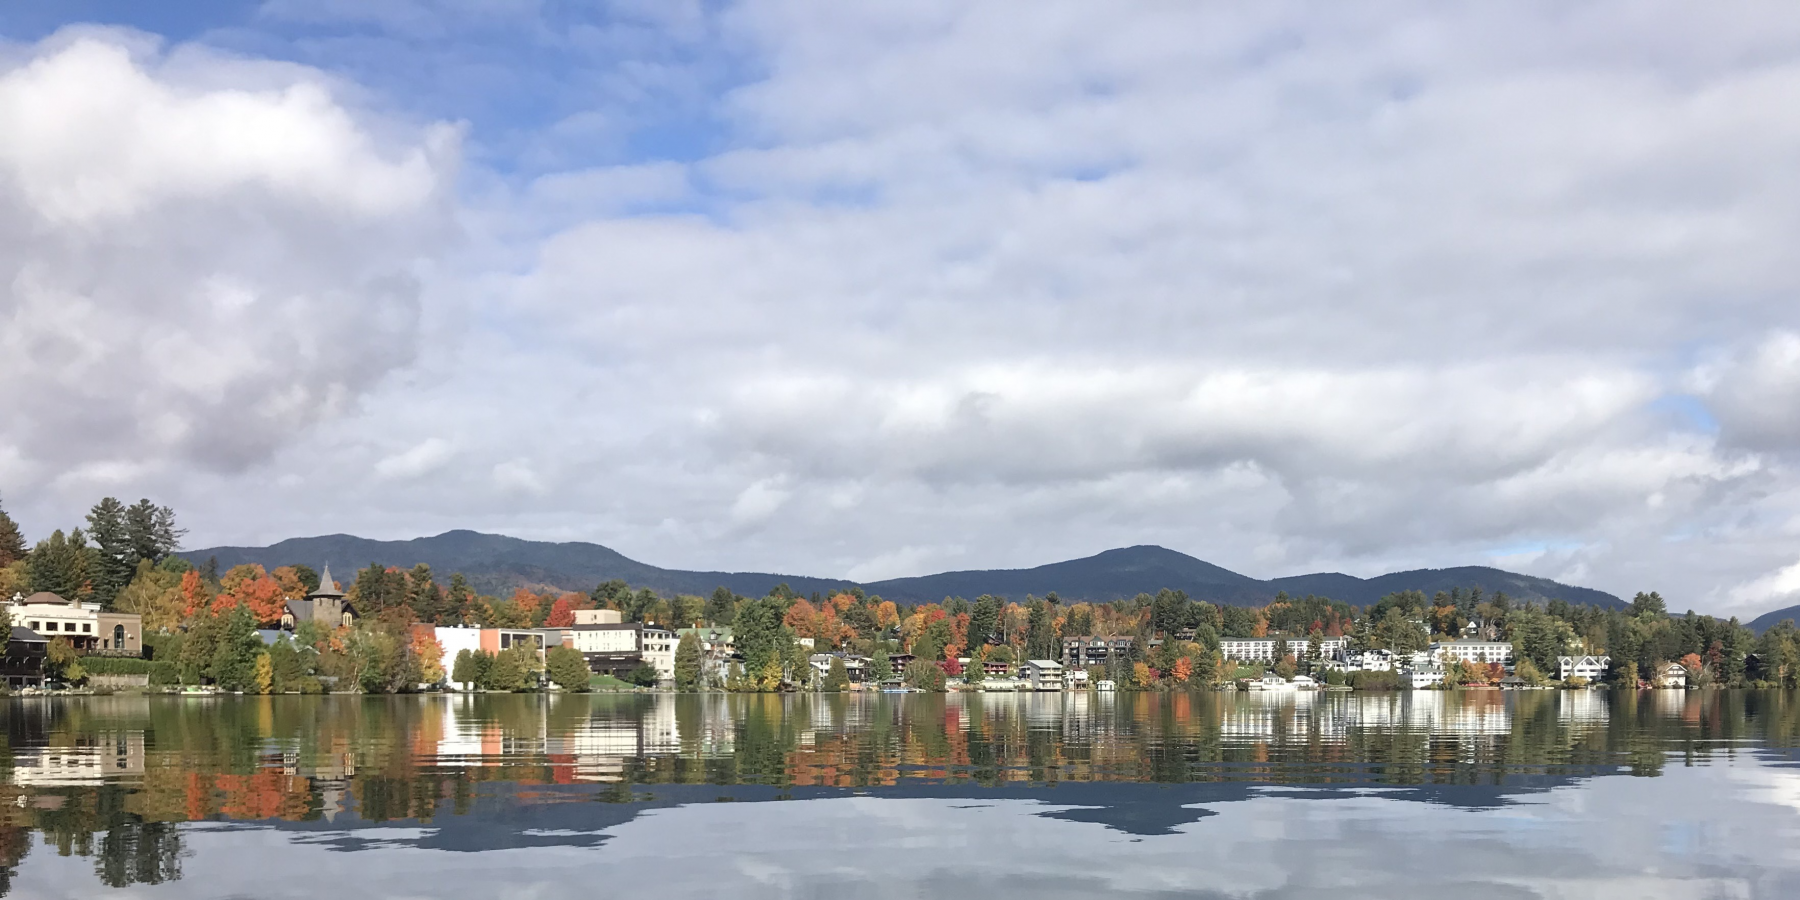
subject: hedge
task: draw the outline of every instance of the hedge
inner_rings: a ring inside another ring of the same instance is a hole
[[[177,684],[179,680],[175,664],[165,661],[154,661],[127,657],[88,656],[80,658],[80,665],[89,675],[130,675],[149,674],[150,684]]]

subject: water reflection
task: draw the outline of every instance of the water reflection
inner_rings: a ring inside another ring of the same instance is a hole
[[[340,851],[403,847],[457,851],[599,846],[616,836],[618,826],[655,811],[715,802],[855,797],[1037,803],[1033,816],[1100,826],[1121,837],[1170,834],[1237,804],[1299,790],[1308,798],[1355,798],[1375,789],[1383,799],[1466,809],[1496,809],[1547,791],[1614,773],[1644,776],[1744,753],[1784,763],[1800,740],[1800,703],[1780,693],[1660,691],[1614,697],[1590,692],[1332,694],[1057,694],[802,696],[513,696],[17,699],[7,703],[0,759],[0,893],[39,844],[60,858],[87,859],[104,885],[163,884],[181,878],[191,835],[277,831],[296,843]]]

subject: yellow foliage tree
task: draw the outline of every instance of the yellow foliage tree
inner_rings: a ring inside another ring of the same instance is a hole
[[[256,656],[254,668],[252,685],[256,694],[269,694],[273,684],[273,670],[271,656],[266,652],[261,652]]]

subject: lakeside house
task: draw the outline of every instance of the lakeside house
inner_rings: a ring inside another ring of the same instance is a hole
[[[1610,656],[1598,655],[1585,655],[1581,656],[1558,656],[1558,679],[1564,681],[1568,681],[1573,678],[1580,677],[1591,683],[1602,681],[1610,664]]]
[[[828,676],[834,660],[842,660],[849,680],[853,685],[867,682],[871,666],[871,660],[867,657],[853,655],[841,652],[811,654],[809,658],[810,667],[821,682]]]
[[[140,614],[106,611],[97,603],[84,603],[49,592],[38,592],[27,597],[16,594],[8,604],[8,611],[13,625],[26,628],[49,641],[61,637],[80,653],[113,656],[142,656],[142,620]]]
[[[1686,668],[1678,663],[1667,663],[1654,673],[1652,684],[1659,688],[1687,688],[1689,674]]]

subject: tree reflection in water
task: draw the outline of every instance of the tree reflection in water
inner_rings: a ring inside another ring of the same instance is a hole
[[[5,701],[0,767],[0,896],[36,842],[63,856],[91,857],[98,880],[112,888],[180,879],[185,851],[181,823],[204,821],[314,833],[343,850],[370,844],[356,832],[384,823],[433,824],[419,843],[454,850],[604,841],[599,831],[654,807],[725,799],[762,800],[869,793],[887,796],[1028,797],[1083,807],[1050,815],[1152,834],[1207,815],[1206,805],[1245,800],[1258,785],[1288,785],[1323,791],[1381,784],[1402,798],[1482,807],[1579,779],[1615,773],[1655,777],[1669,761],[1685,764],[1745,751],[1785,755],[1800,742],[1800,703],[1783,692],[1483,692],[1378,694],[706,695],[537,695],[209,698],[152,697],[22,698]]]

